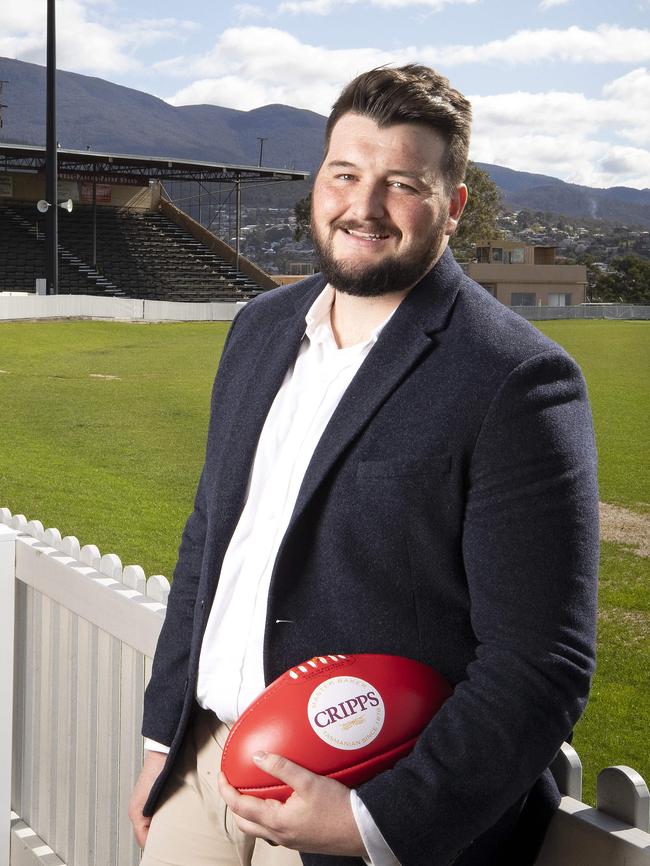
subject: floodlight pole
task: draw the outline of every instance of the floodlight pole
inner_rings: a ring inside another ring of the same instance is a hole
[[[97,246],[96,205],[96,163],[93,161],[92,199],[92,221],[93,233],[92,256],[92,266],[94,270],[96,270],[97,262]]]
[[[257,138],[260,143],[259,154],[259,160],[258,167],[262,167],[263,149],[264,143],[269,137],[264,137],[258,136]]]
[[[236,265],[236,269],[239,270],[240,258],[240,243],[241,221],[241,181],[239,175],[235,182],[236,186]]]
[[[46,263],[47,295],[58,295],[58,214],[57,171],[56,92],[56,38],[55,15],[55,0],[47,0],[47,96],[46,119],[46,200],[51,204],[46,215]]]

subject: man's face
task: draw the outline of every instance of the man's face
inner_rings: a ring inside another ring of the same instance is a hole
[[[312,234],[323,274],[336,289],[353,295],[374,296],[403,291],[413,286],[439,258],[456,226],[466,200],[466,190],[462,185],[450,196],[446,195],[440,169],[445,147],[444,140],[435,130],[419,124],[399,124],[381,128],[370,118],[348,112],[333,127],[328,151],[315,181],[312,199]]]

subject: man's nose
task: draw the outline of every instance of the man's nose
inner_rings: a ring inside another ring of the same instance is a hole
[[[352,210],[355,216],[361,220],[367,220],[380,219],[385,216],[385,190],[383,185],[372,183],[359,183],[355,189],[355,195],[352,204]]]

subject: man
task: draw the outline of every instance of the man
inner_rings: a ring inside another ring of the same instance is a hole
[[[312,231],[323,274],[266,294],[245,307],[233,323],[216,378],[204,470],[186,528],[145,704],[144,735],[171,749],[167,758],[150,750],[130,807],[138,840],[147,839],[143,864],[294,863],[299,850],[306,865],[425,866],[531,863],[557,795],[546,768],[583,709],[593,666],[597,524],[594,443],[584,381],[567,354],[465,277],[446,247],[466,204],[465,172],[470,128],[470,103],[430,68],[413,65],[362,74],[343,91],[327,123],[325,155],[314,184]],[[240,795],[216,772],[226,729],[265,685],[290,667],[312,656],[348,652],[392,653],[418,659],[437,669],[456,687],[452,696],[424,731],[411,755],[354,792],[271,754],[253,759],[296,791],[285,805]]]

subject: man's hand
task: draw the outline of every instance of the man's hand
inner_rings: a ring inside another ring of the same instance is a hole
[[[167,757],[165,753],[148,750],[145,750],[145,756],[143,766],[130,798],[128,810],[129,819],[132,823],[137,844],[140,848],[144,848],[151,819],[141,813],[153,785],[163,768]]]
[[[353,815],[349,789],[339,782],[313,773],[281,756],[258,752],[254,757],[255,762],[262,770],[292,787],[294,792],[285,803],[270,799],[263,799],[241,794],[229,784],[223,772],[219,774],[218,782],[222,797],[235,816],[236,823],[244,833],[302,852],[368,857]]]

